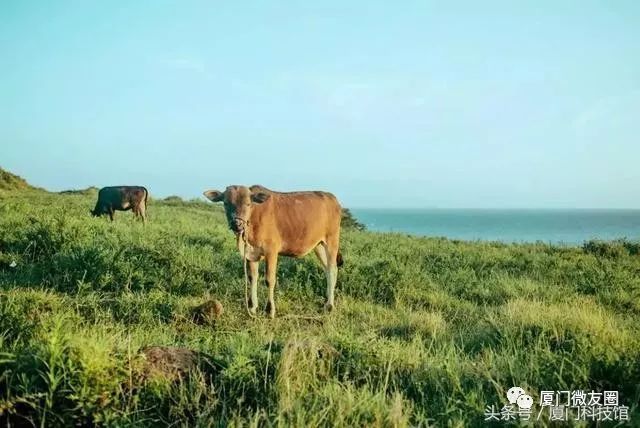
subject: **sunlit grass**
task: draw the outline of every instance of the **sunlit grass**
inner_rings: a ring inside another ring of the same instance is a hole
[[[485,405],[504,404],[506,389],[518,384],[534,395],[545,389],[620,390],[622,403],[632,406],[632,418],[638,419],[640,364],[640,258],[633,243],[591,243],[582,248],[562,248],[543,244],[515,245],[458,242],[346,230],[341,243],[346,265],[339,271],[337,311],[329,315],[323,313],[324,274],[312,256],[299,260],[281,259],[276,293],[277,319],[249,319],[243,308],[243,268],[220,208],[202,202],[150,201],[148,226],[135,222],[131,213],[118,213],[114,223],[88,216],[94,201],[90,193],[58,195],[32,191],[26,193],[4,192],[0,198],[0,420],[44,426],[103,425],[261,426],[265,425],[334,426],[482,425]],[[176,346],[198,351],[210,358],[211,366],[181,380],[145,376],[139,350],[149,346]],[[224,304],[224,315],[214,323],[197,324],[192,321],[191,309],[213,297]],[[266,289],[260,286],[260,304],[264,304]]]

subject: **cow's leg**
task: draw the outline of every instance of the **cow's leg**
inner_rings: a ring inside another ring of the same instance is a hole
[[[327,258],[325,250],[323,244],[318,244],[314,249],[314,251],[316,255],[320,261],[322,265],[323,269],[327,270]]]
[[[114,221],[114,211],[113,207],[109,206],[111,207],[108,207],[108,213],[111,221]]]
[[[136,217],[140,217],[140,218],[144,225],[146,222],[145,207],[143,203],[141,203],[133,207],[133,210],[136,215]]]
[[[140,214],[142,218],[143,224],[146,224],[147,220],[146,211],[146,205],[145,203],[141,203],[139,207]]]
[[[328,262],[327,247],[325,243],[323,242],[314,249],[315,253],[319,259],[322,264],[325,273],[327,284],[327,301],[324,308],[328,311],[332,311],[334,299],[335,279],[336,275],[332,274],[332,270],[330,264]]]
[[[251,286],[250,293],[247,304],[251,313],[255,315],[258,305],[257,289],[259,274],[259,262],[255,262],[247,260],[244,261],[248,266],[249,281]]]
[[[325,252],[327,262],[325,268],[325,272],[327,284],[327,300],[325,304],[325,311],[331,312],[334,306],[334,300],[335,288],[337,280],[337,265],[338,243],[337,238],[336,240],[332,240],[327,243],[323,243],[322,246]]]
[[[274,294],[276,282],[277,264],[277,260],[278,256],[277,252],[272,252],[266,255],[266,279],[268,287],[268,301],[266,307],[266,311],[272,320],[275,316],[275,307]]]

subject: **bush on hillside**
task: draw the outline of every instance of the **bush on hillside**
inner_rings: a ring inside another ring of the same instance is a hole
[[[34,189],[34,187],[28,184],[26,180],[19,176],[11,173],[1,168],[0,169],[0,190],[6,190],[10,191],[15,190],[25,190]]]
[[[91,186],[84,189],[76,189],[66,190],[59,192],[60,194],[67,195],[79,195],[90,196],[97,195],[97,194],[99,190],[96,186]]]
[[[584,243],[582,248],[585,253],[594,255],[599,257],[612,258],[617,258],[630,255],[636,255],[640,254],[640,242],[635,242],[624,239],[610,241],[594,240],[590,240]]]
[[[362,223],[358,221],[348,208],[343,208],[342,213],[342,219],[341,226],[345,228],[358,230],[362,231],[366,230],[366,226]]]

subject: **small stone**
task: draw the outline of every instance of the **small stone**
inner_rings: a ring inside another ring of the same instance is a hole
[[[141,350],[144,360],[143,369],[144,377],[152,377],[161,376],[173,380],[183,377],[198,366],[199,356],[198,352],[183,348],[157,346],[153,346]]]
[[[173,382],[179,382],[188,378],[194,373],[205,376],[205,380],[209,383],[214,381],[215,377],[225,365],[210,355],[189,348],[170,346],[149,346],[141,349],[132,362],[135,369],[134,375],[135,381],[129,384],[123,384],[123,388],[130,388],[135,384],[143,384],[147,382],[159,380]]]
[[[17,265],[16,261],[14,259],[9,266],[12,268],[15,268]]]
[[[198,306],[194,308],[192,313],[194,322],[201,324],[206,324],[214,322],[222,316],[224,310],[222,305],[220,301],[213,299],[215,300],[209,300]]]

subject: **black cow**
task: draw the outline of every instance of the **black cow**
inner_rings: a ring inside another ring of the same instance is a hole
[[[148,192],[146,188],[141,186],[113,186],[101,188],[98,194],[98,200],[94,209],[91,213],[94,216],[100,216],[107,213],[113,222],[115,210],[125,211],[132,209],[136,217],[140,215],[142,219],[146,224],[146,208],[148,196]]]

